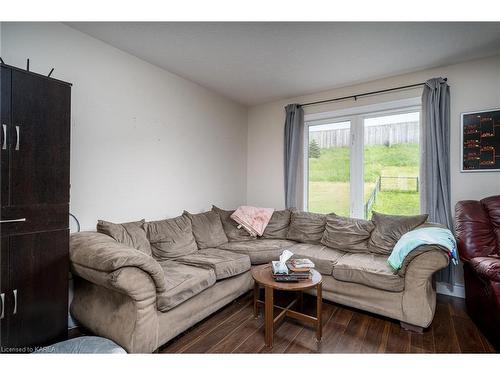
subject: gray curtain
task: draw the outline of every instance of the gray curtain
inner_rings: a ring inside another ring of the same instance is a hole
[[[303,109],[297,104],[290,104],[285,107],[286,116],[284,130],[284,180],[285,202],[286,208],[303,208],[303,187],[304,165],[303,155],[304,143],[304,118]]]
[[[425,84],[422,97],[421,170],[421,196],[421,212],[429,214],[429,221],[440,223],[453,230],[450,194],[450,89],[445,80],[441,78],[429,79]],[[451,263],[448,267],[437,274],[436,280],[454,284],[454,274]]]

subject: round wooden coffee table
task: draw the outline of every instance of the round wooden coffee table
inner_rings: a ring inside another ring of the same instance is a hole
[[[310,280],[302,280],[298,282],[278,282],[273,279],[271,263],[258,266],[252,268],[252,275],[255,282],[254,287],[254,315],[257,316],[259,307],[264,305],[265,328],[265,344],[269,347],[273,347],[273,341],[274,327],[283,321],[286,316],[304,322],[313,324],[316,328],[316,339],[320,342],[322,335],[322,323],[321,319],[322,311],[322,277],[320,273],[315,270],[311,270],[312,276]],[[311,316],[291,309],[297,305],[301,310],[302,306],[302,291],[316,287],[317,297],[317,303],[316,316]],[[294,291],[298,292],[298,296],[290,303],[285,307],[278,306],[274,305],[274,289],[285,291]],[[265,301],[259,300],[260,287],[265,288]],[[281,309],[280,313],[274,318],[274,308]]]

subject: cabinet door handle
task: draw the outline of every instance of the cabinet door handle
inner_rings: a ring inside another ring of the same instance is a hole
[[[15,289],[13,290],[14,300],[14,304],[13,315],[16,315],[17,311],[17,289]]]
[[[0,224],[3,223],[21,222],[25,222],[26,220],[26,218],[21,218],[19,219],[10,219],[0,220]]]
[[[20,128],[19,126],[15,126],[16,130],[16,144],[15,149],[16,151],[20,149]]]
[[[1,309],[0,315],[0,319],[2,319],[4,318],[5,304],[5,293],[1,293],[0,295]]]
[[[7,148],[7,126],[6,124],[2,124],[3,135],[2,150],[6,150]]]

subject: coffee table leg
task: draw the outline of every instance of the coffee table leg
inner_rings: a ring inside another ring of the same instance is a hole
[[[260,287],[258,283],[256,281],[254,284],[253,299],[253,303],[254,317],[257,317],[258,315],[258,304],[257,302],[259,298]]]
[[[302,312],[303,310],[303,291],[299,291],[298,294],[298,298],[297,296],[298,303],[297,301],[298,306],[297,307],[299,312]]]
[[[273,345],[273,324],[274,318],[273,307],[274,303],[273,299],[273,288],[265,286],[265,345],[271,348]]]
[[[321,341],[322,335],[322,287],[321,283],[317,285],[317,330],[316,335],[317,341]]]

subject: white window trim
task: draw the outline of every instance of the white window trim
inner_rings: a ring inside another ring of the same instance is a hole
[[[357,106],[331,111],[316,113],[305,114],[304,119],[305,123],[313,121],[325,119],[330,120],[337,117],[344,117],[388,110],[394,110],[400,108],[421,106],[421,97],[414,97],[395,101],[384,102],[362,106]]]
[[[420,112],[421,119],[421,98],[417,97],[402,100],[349,108],[333,111],[304,115],[304,169],[303,194],[304,210],[308,211],[309,191],[308,193],[309,181],[309,165],[308,161],[309,157],[309,127],[334,122],[351,121],[350,142],[350,217],[364,218],[364,162],[364,120],[369,118],[387,115],[395,115],[410,112]],[[355,141],[358,139],[362,140],[361,142]]]

